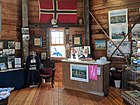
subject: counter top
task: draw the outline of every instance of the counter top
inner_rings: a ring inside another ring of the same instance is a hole
[[[110,63],[110,61],[102,62],[104,63],[100,62],[96,62],[95,60],[86,61],[73,59],[63,59],[62,62],[76,63],[89,64],[94,64],[101,65],[105,65]]]

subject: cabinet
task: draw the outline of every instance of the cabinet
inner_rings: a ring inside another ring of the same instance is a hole
[[[140,105],[140,70],[136,69],[139,67],[140,67],[140,65],[130,65],[132,66],[127,66],[123,67],[123,74],[122,83],[123,87],[122,85],[123,88],[122,97],[125,103],[131,105]]]

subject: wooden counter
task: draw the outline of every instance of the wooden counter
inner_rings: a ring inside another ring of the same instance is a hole
[[[80,91],[89,93],[98,95],[103,96],[107,96],[109,93],[109,66],[110,62],[101,63],[97,63],[94,61],[81,61],[77,60],[79,61],[73,60],[62,60],[62,82],[64,86],[64,88],[66,88]],[[79,66],[83,67],[81,66],[98,65],[96,66],[100,68],[100,75],[97,76],[97,80],[94,80],[88,79],[88,82],[86,82],[75,80],[70,79],[71,76],[70,71],[71,71],[70,69],[70,65],[73,65],[71,64],[81,65]]]

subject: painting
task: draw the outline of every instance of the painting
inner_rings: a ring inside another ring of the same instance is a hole
[[[13,41],[8,41],[8,48],[10,49],[14,49],[15,47],[15,42]]]
[[[57,57],[58,58],[67,56],[66,55],[65,46],[61,45],[63,46],[60,45],[58,46],[51,46],[50,49],[51,51],[50,56],[53,57]]]
[[[131,54],[130,53],[130,47],[131,49],[130,45],[131,47],[130,42],[126,41],[125,41],[123,42],[122,43],[119,48],[123,53],[125,55]],[[113,43],[111,42],[107,42],[107,56],[110,57],[116,48],[114,45],[115,44],[116,45],[118,46],[120,43],[121,42],[115,41],[113,45]],[[123,56],[121,52],[118,50],[117,49],[113,55],[113,57],[122,57]]]
[[[33,41],[34,46],[39,47],[43,46],[42,45],[42,37],[35,37],[34,36]]]
[[[85,82],[89,82],[88,69],[88,65],[80,65],[74,64],[70,64],[70,79],[73,80]]]
[[[95,50],[106,50],[106,40],[95,40]]]
[[[82,45],[82,35],[74,35],[72,36],[73,46],[78,46]]]
[[[126,9],[121,9],[119,10],[113,10],[108,12],[109,22],[109,34],[110,38],[114,41],[121,41],[128,32],[128,19],[127,14],[128,10]],[[125,41],[128,41],[128,37],[127,38],[126,36]]]
[[[139,41],[140,41],[140,24],[135,24],[135,25],[131,32],[132,34],[132,40]],[[133,25],[134,24],[130,25],[133,26]]]

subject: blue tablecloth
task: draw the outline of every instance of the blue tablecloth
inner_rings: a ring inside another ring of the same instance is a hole
[[[16,69],[9,69],[1,71],[0,72],[0,87],[14,87],[15,90],[18,89],[22,88],[25,84],[27,76],[26,78],[26,76],[25,69],[23,68],[18,68]]]

